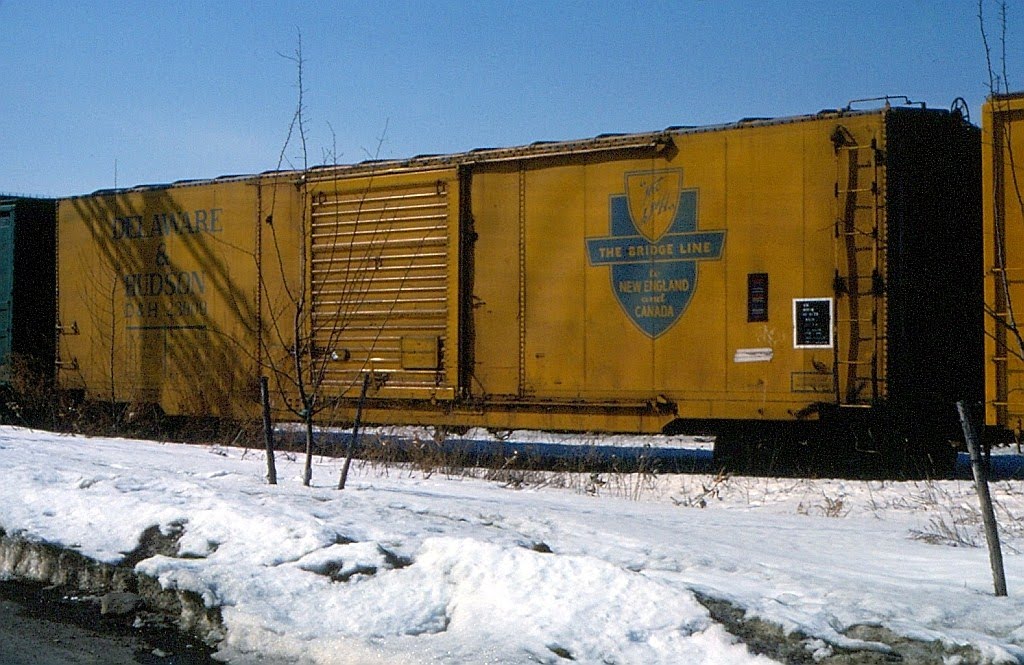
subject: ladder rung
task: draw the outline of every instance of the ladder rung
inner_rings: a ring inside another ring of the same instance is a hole
[[[863,169],[868,168],[872,168],[876,166],[876,162],[874,161],[862,162],[858,159],[852,163],[855,167]],[[844,150],[853,151],[870,149],[870,146],[853,146],[851,147],[839,148]]]

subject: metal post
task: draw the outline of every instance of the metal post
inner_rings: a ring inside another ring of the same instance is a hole
[[[267,475],[268,483],[272,485],[277,484],[277,478],[274,451],[273,429],[271,418],[268,379],[265,375],[260,377],[260,388],[263,411],[263,423],[264,435],[267,458]]]
[[[1006,596],[1007,592],[1005,576],[996,520],[994,514],[985,467],[983,463],[980,447],[975,430],[964,402],[960,401],[957,406],[970,456],[973,475],[977,492],[981,503],[985,532],[989,550],[990,564],[992,571],[996,596]]]

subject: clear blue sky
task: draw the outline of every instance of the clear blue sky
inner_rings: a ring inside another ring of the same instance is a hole
[[[851,99],[898,93],[943,109],[963,95],[977,124],[989,81],[977,18],[977,0],[890,0],[602,2],[557,1],[345,2],[222,0],[159,2],[0,0],[0,191],[44,195],[73,195],[115,185],[124,186],[274,169],[295,106],[296,70],[282,54],[292,54],[302,33],[311,161],[323,161],[324,149],[336,145],[342,163],[360,161],[373,152],[389,158],[591,136],[607,132],[651,131],[673,125],[716,124],[751,116],[797,115],[844,105]],[[1024,89],[1024,3],[1010,0],[1007,42],[1010,89]],[[1000,27],[993,0],[985,0],[992,43],[998,57]],[[288,151],[293,166],[300,153]]]

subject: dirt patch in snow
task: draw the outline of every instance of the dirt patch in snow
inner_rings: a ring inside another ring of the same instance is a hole
[[[138,547],[119,565],[101,563],[70,550],[46,543],[31,541],[0,531],[0,580],[6,580],[6,594],[24,606],[42,612],[44,607],[50,607],[55,616],[72,619],[74,623],[98,631],[140,630],[149,632],[156,641],[188,645],[196,653],[209,653],[205,645],[214,645],[223,638],[224,631],[219,608],[207,608],[201,598],[193,592],[162,588],[157,580],[134,572],[133,563],[157,553],[175,555],[178,533],[163,534],[155,527],[146,531]],[[195,644],[187,640],[181,641],[181,636],[192,636]]]
[[[797,632],[787,634],[781,626],[748,616],[744,610],[725,601],[696,593],[697,598],[708,610],[714,620],[722,624],[753,652],[790,665],[885,665],[898,663],[904,665],[927,665],[953,661],[961,665],[973,665],[983,662],[980,653],[969,647],[946,645],[940,642],[925,642],[908,639],[880,626],[857,625],[852,627],[845,632],[847,637],[871,643],[871,648],[855,650],[841,648]]]

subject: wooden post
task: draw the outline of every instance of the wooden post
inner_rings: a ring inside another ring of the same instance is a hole
[[[350,465],[353,455],[355,447],[358,442],[358,437],[363,407],[368,389],[371,379],[371,373],[367,372],[364,376],[364,378],[358,403],[352,436],[347,448],[346,456],[339,479],[338,490],[344,490],[346,483]]]
[[[268,380],[266,376],[261,376],[260,381],[260,388],[263,412],[263,423],[264,435],[267,459],[267,475],[268,483],[272,485],[277,485],[277,478],[274,451],[273,428],[271,420],[270,401],[269,395]]]
[[[968,411],[963,401],[959,401],[957,405],[965,437],[969,452],[976,489],[980,499],[986,537],[996,596],[1006,596],[1007,592],[1005,576],[996,520],[994,514],[985,467],[976,433]]]

